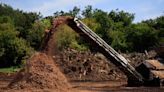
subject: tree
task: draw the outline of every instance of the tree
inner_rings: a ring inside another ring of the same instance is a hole
[[[112,42],[108,39],[110,39],[108,35],[109,32],[111,27],[112,27],[112,20],[111,22],[110,18],[108,18],[107,12],[101,11],[103,10],[95,9],[93,14],[93,18],[95,18],[96,22],[99,23],[100,26],[99,27],[96,31],[97,34],[98,32],[98,35],[102,38],[108,43]]]
[[[111,39],[112,40],[111,45],[115,50],[120,50],[118,51],[126,52],[128,48],[128,43],[127,45],[126,37],[124,33],[125,32],[117,31],[111,31],[110,30],[109,35]]]
[[[129,43],[131,43],[131,47],[133,47],[133,51],[137,51],[142,52],[145,50],[147,50],[151,47],[157,44],[158,43],[158,39],[156,30],[155,29],[148,26],[147,24],[143,23],[139,23],[131,26],[131,30],[130,30],[126,33],[127,37],[128,38],[126,38]]]
[[[16,30],[20,32],[19,35],[19,37],[21,37],[25,39],[26,39],[26,35],[28,34],[28,29],[29,29],[31,28],[33,23],[37,20],[41,18],[41,17],[40,13],[30,12],[26,13],[28,12],[24,12],[18,9],[16,10],[15,11],[12,7],[5,4],[0,4],[0,12],[1,16],[9,16],[13,22],[16,29]]]
[[[144,21],[141,22],[144,23],[148,24],[148,26],[157,30],[156,32],[158,35],[158,42],[160,43],[164,43],[164,16],[160,16],[160,17],[155,18],[157,19],[151,19]]]
[[[61,12],[57,11],[54,13],[54,17],[65,15],[64,11],[59,11]]]
[[[123,26],[127,26],[131,24],[132,24],[132,22],[134,19],[134,14],[131,14],[127,12],[121,11],[119,11],[118,9],[115,11],[111,10],[113,11],[109,12],[108,16],[115,22],[122,22],[123,24]]]
[[[155,25],[155,29],[159,31],[158,34],[159,43],[160,43],[164,44],[164,16],[161,16],[155,19],[156,23]]]
[[[55,39],[57,46],[57,48],[62,50],[63,49],[70,47],[71,43],[77,41],[75,39],[76,35],[74,31],[66,25],[60,25],[56,30],[56,34],[55,32],[56,36],[55,37],[56,41]]]
[[[0,67],[3,67],[16,65],[20,65],[23,59],[24,61],[25,57],[29,55],[31,48],[30,48],[25,40],[17,37],[19,34],[19,32],[15,30],[15,28],[12,23],[12,21],[10,24],[10,17],[0,17],[0,44],[1,42],[0,46],[1,50],[0,48]]]
[[[89,6],[86,6],[84,10],[82,11],[82,15],[86,18],[91,18],[93,15],[93,10],[91,5],[87,5]]]
[[[78,17],[79,11],[80,13],[80,8],[79,8],[76,6],[73,8],[74,9],[69,11],[70,15],[74,17]]]

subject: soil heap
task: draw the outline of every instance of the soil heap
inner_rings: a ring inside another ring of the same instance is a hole
[[[49,58],[46,54],[38,52],[39,53],[34,54],[29,60],[24,68],[18,72],[12,82],[8,85],[10,88],[17,89],[31,89],[35,88],[40,89],[49,89],[62,90],[63,92],[69,88],[69,84],[67,83],[67,79],[65,77],[56,66],[53,61],[53,60]]]

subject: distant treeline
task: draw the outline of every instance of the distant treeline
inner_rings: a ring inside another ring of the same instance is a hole
[[[151,19],[137,23],[133,23],[134,18],[134,14],[129,13],[124,11],[117,10],[113,10],[109,12],[104,11],[99,9],[93,9],[92,6],[86,6],[84,10],[80,10],[80,8],[76,7],[69,11],[68,12],[60,11],[55,12],[53,16],[50,16],[43,18],[40,13],[30,12],[25,12],[21,10],[16,10],[9,6],[5,4],[0,4],[0,67],[16,66],[20,66],[33,52],[39,48],[44,35],[44,30],[50,27],[52,17],[62,16],[64,15],[68,15],[80,18],[83,22],[87,25],[102,38],[115,49],[122,52],[143,52],[144,50],[148,50],[159,45],[159,44],[164,42],[164,16],[160,16],[155,19]],[[82,50],[89,50],[90,46],[83,38],[79,37],[76,33],[72,31],[72,29],[65,25],[58,27],[64,29],[62,32],[57,32],[57,46],[59,49],[70,48],[76,49],[81,51]]]

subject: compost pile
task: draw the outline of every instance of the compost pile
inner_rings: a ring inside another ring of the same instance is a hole
[[[55,59],[57,64],[58,64],[62,71],[69,79],[69,80],[73,80],[90,81],[97,81],[114,80],[126,80],[126,76],[114,65],[107,60],[106,57],[99,53],[94,54],[89,51],[82,51],[80,52],[73,49],[69,49],[69,48],[60,53],[60,55],[55,55]]]
[[[49,58],[46,54],[38,52],[39,53],[34,54],[29,60],[26,65],[25,68],[19,71],[13,80],[8,86],[11,88],[18,89],[34,89],[32,88],[43,89],[47,88],[50,89],[61,90],[63,91],[68,89],[69,88],[69,84],[68,84],[66,79],[65,77],[56,66],[53,61],[53,60]]]
[[[150,59],[154,59],[156,57],[157,53],[153,50],[149,51],[148,50],[147,54],[145,53],[137,53],[139,52],[128,53],[124,54],[126,53],[122,53],[123,56],[130,61],[129,63],[134,67],[135,67],[146,60]]]

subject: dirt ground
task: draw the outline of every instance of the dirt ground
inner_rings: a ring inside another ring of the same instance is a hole
[[[73,81],[71,82],[72,81],[68,82],[72,85],[71,88],[64,92],[164,92],[164,88],[158,87],[126,87],[126,82],[120,81],[103,81],[95,82],[89,81],[91,82],[84,81],[86,82],[82,81]],[[59,91],[54,89],[30,89],[14,90],[4,90],[4,86],[5,87],[9,84],[12,79],[9,79],[12,77],[5,78],[0,80],[0,92],[23,92],[21,91],[28,92],[61,92],[63,91]]]

